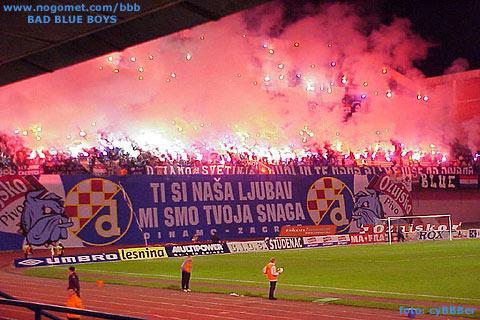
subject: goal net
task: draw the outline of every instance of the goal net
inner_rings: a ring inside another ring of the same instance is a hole
[[[451,215],[447,214],[443,214],[441,215],[430,215],[408,216],[390,217],[383,219],[387,227],[387,238],[390,245],[393,242],[401,242],[407,240],[452,240],[452,224]]]

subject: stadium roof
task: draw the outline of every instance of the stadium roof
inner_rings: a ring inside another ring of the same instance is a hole
[[[219,19],[224,16],[249,8],[267,0],[136,0],[126,2],[139,4],[141,8],[139,12],[117,12],[118,22],[114,24],[78,24],[72,25],[49,23],[51,24],[27,24],[27,17],[31,13],[11,13],[3,12],[0,21],[0,86],[76,64],[110,52],[123,50],[128,47],[204,23]],[[60,5],[83,4],[81,0],[43,0],[41,5]],[[28,3],[23,0],[10,1],[9,4],[23,4]],[[112,4],[114,1],[97,1],[96,3]],[[109,12],[98,12],[97,15],[109,15]]]

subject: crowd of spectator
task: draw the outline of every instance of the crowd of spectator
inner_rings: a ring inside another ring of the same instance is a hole
[[[261,164],[268,165],[360,166],[381,166],[385,167],[396,166],[449,166],[462,167],[471,166],[478,170],[480,166],[480,153],[474,154],[466,148],[456,148],[457,152],[451,156],[447,157],[439,153],[428,153],[420,156],[412,151],[403,150],[400,144],[392,142],[395,150],[388,153],[378,150],[374,152],[367,150],[361,154],[343,154],[333,149],[327,144],[309,151],[303,150],[299,156],[292,152],[283,158],[278,157],[259,156],[254,152],[238,152],[233,147],[220,150],[209,150],[190,152],[186,150],[180,153],[160,152],[159,150],[145,151],[137,146],[134,153],[130,153],[121,148],[112,146],[97,148],[84,149],[75,155],[69,152],[62,152],[55,150],[34,151],[24,146],[21,139],[0,133],[0,170],[11,169],[12,173],[20,170],[31,170],[36,167],[39,172],[47,174],[86,174],[90,173],[123,175],[145,173],[147,166],[153,167],[173,165],[178,166],[224,165],[239,166],[249,166]]]

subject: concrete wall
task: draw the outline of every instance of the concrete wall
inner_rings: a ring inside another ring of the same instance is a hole
[[[422,191],[412,192],[413,208],[413,214],[416,215],[439,214],[452,214],[453,223],[464,222],[462,223],[473,222],[480,222],[480,190],[447,191],[438,190],[432,191]]]

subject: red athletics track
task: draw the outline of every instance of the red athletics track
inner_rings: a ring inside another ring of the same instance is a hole
[[[163,289],[113,285],[106,284],[103,288],[98,288],[94,283],[81,282],[81,293],[84,303],[88,309],[134,316],[149,319],[246,319],[250,320],[259,319],[301,319],[324,320],[341,319],[350,320],[381,319],[409,319],[405,316],[401,316],[398,311],[331,305],[325,305],[309,302],[285,301],[281,300],[271,301],[262,298],[244,297],[234,297],[226,295],[176,291]],[[67,270],[65,274],[65,280],[33,278],[16,273],[11,273],[11,266],[1,268],[0,275],[0,290],[8,293],[20,299],[43,303],[64,305],[66,300]],[[33,313],[21,308],[0,306],[0,319],[33,319]],[[417,316],[418,319],[461,319],[458,317]],[[85,316],[81,319],[90,319]]]

